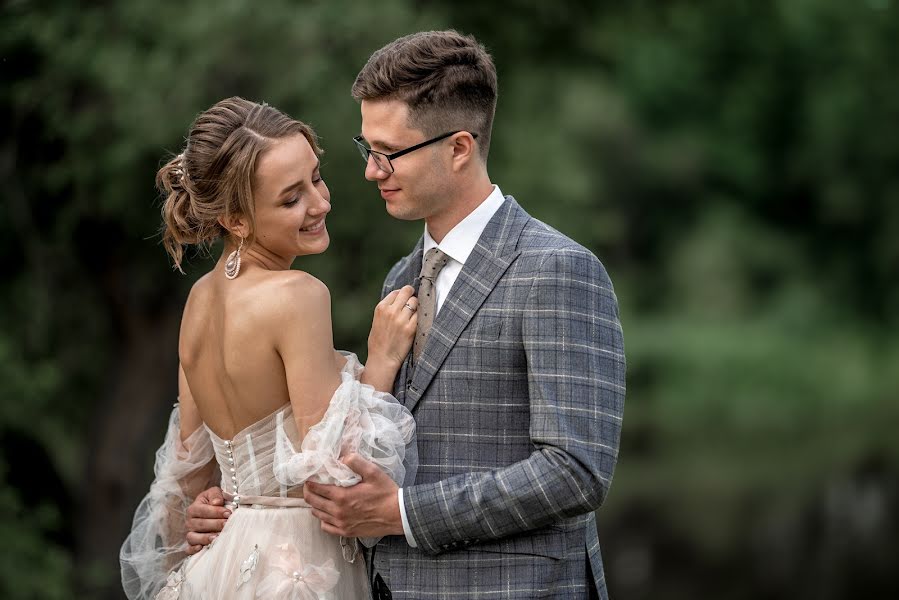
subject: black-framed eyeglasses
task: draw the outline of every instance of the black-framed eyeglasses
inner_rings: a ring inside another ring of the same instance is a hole
[[[393,174],[394,170],[391,161],[395,159],[461,132],[465,130],[459,130],[446,133],[420,143],[405,149],[389,154],[373,150],[366,145],[362,136],[356,136],[353,139],[364,161],[367,163],[370,155],[373,158],[376,165],[380,170],[389,174]],[[470,133],[475,140],[478,136],[478,133]]]

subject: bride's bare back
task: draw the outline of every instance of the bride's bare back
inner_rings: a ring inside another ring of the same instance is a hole
[[[223,276],[219,266],[195,283],[185,307],[180,334],[179,353],[183,374],[181,379],[182,433],[189,433],[199,426],[190,409],[195,404],[198,417],[219,437],[229,439],[243,429],[291,402],[301,432],[320,420],[339,382],[340,357],[333,350],[329,294],[324,284],[308,274],[298,271],[272,271],[251,268],[232,281]]]
[[[209,244],[223,237],[223,253],[213,270],[194,284],[184,310],[179,343],[179,405],[155,464],[157,479],[135,513],[134,526],[120,553],[123,586],[129,598],[149,598],[162,588],[163,595],[180,593],[181,587],[205,590],[214,598],[270,597],[273,586],[297,583],[287,572],[280,573],[276,561],[309,566],[317,576],[327,576],[337,598],[368,596],[364,563],[344,564],[341,542],[323,530],[322,522],[295,496],[312,476],[349,483],[359,479],[347,466],[335,464],[348,448],[393,474],[393,487],[403,479],[404,449],[414,429],[411,415],[393,399],[374,392],[390,390],[415,336],[417,303],[410,285],[387,295],[375,309],[368,345],[368,363],[363,369],[354,356],[348,362],[333,349],[329,291],[318,279],[291,267],[297,257],[324,253],[330,242],[325,219],[331,210],[330,193],[320,173],[319,148],[313,130],[267,105],[229,97],[197,116],[184,149],[157,172],[157,186],[165,194],[163,243],[179,270],[186,246]],[[192,555],[212,538],[190,539],[182,508],[190,500],[213,511],[207,522],[221,532],[228,508],[232,532],[208,553],[184,564],[185,535]],[[271,506],[274,502],[286,510],[236,510],[246,504]],[[200,491],[227,474],[226,499],[218,488]],[[280,416],[292,413],[301,442]],[[241,589],[263,555],[255,581]],[[321,435],[306,435],[312,425],[322,422]],[[303,548],[287,549],[299,539]],[[323,421],[329,406],[335,410]]]

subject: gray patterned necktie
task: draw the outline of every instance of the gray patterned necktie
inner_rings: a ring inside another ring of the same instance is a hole
[[[426,252],[422,266],[418,296],[419,303],[416,335],[413,344],[413,359],[417,361],[425,344],[437,310],[436,279],[441,269],[447,264],[449,257],[442,251],[435,247]]]

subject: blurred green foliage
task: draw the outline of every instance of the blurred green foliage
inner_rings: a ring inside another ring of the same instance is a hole
[[[118,597],[115,554],[148,475],[175,388],[173,356],[178,317],[191,282],[212,264],[201,255],[192,260],[186,277],[171,272],[158,238],[159,202],[151,183],[160,161],[179,150],[192,117],[222,97],[240,95],[272,104],[316,127],[325,148],[323,171],[333,195],[329,252],[297,261],[332,289],[337,346],[363,353],[371,314],[385,270],[420,236],[422,226],[389,219],[350,142],[360,120],[348,88],[371,52],[401,34],[450,26],[475,35],[494,53],[501,91],[489,164],[493,179],[532,213],[594,250],[609,270],[619,295],[629,362],[629,387],[621,459],[609,500],[600,513],[600,533],[614,598],[793,598],[894,597],[898,587],[890,573],[899,554],[899,444],[892,430],[899,419],[899,321],[899,147],[891,136],[899,118],[899,8],[892,0],[598,2],[457,1],[451,4],[387,0],[376,3],[211,0],[39,5],[21,0],[4,4],[0,29],[1,105],[9,123],[0,150],[4,219],[0,220],[0,252],[5,270],[0,289],[0,536],[7,543],[0,584],[4,598]]]

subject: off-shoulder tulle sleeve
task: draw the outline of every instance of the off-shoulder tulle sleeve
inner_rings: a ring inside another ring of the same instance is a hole
[[[180,438],[180,423],[177,404],[172,413],[164,443],[157,451],[154,469],[155,477],[149,491],[136,510],[131,531],[120,549],[120,561],[123,589],[130,600],[150,598],[164,585],[169,574],[185,558],[186,538],[185,511],[197,494],[210,485],[210,477],[216,472],[213,467],[214,450],[207,429],[201,426],[182,442]]]
[[[417,466],[417,448],[414,438],[415,424],[411,413],[390,394],[380,392],[359,381],[363,368],[354,354],[343,353],[348,359],[340,374],[341,381],[322,420],[308,430],[298,450],[294,448],[285,429],[284,414],[279,415],[274,466],[275,475],[279,482],[288,486],[300,485],[308,480],[347,487],[359,482],[361,478],[340,461],[340,457],[352,453],[356,453],[377,465],[401,486],[413,483]]]

